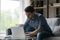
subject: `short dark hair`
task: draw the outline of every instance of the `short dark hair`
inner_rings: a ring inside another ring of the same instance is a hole
[[[25,12],[31,12],[31,13],[35,11],[33,7],[31,6],[29,6],[25,8]]]

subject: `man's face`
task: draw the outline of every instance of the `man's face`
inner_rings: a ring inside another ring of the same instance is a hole
[[[26,12],[26,16],[31,19],[34,17],[34,14],[30,12]]]

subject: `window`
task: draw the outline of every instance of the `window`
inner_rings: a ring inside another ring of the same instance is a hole
[[[0,19],[0,32],[2,32],[6,33],[3,31],[11,27],[15,27],[17,23],[18,24],[24,24],[26,19],[25,13],[24,12],[24,8],[29,4],[25,3],[28,1],[26,0],[1,0],[1,6]]]

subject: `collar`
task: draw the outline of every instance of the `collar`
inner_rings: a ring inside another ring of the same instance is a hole
[[[34,20],[40,17],[42,14],[38,13],[35,13],[35,17],[34,17],[30,20]]]

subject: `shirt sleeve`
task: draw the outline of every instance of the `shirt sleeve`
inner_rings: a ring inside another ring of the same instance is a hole
[[[42,16],[40,16],[39,19],[39,24],[38,29],[42,30],[44,27],[45,26],[47,25],[46,19]]]
[[[39,31],[41,27],[41,21],[39,19],[39,23],[38,27]]]
[[[28,23],[28,19],[27,19],[24,25],[25,27]]]
[[[25,24],[24,27],[24,32],[26,33],[27,32],[31,32],[35,30],[35,28],[30,26],[29,23],[30,23],[30,19],[28,19]]]
[[[24,32],[28,31],[26,29],[28,25],[29,19],[27,19],[24,25]]]

